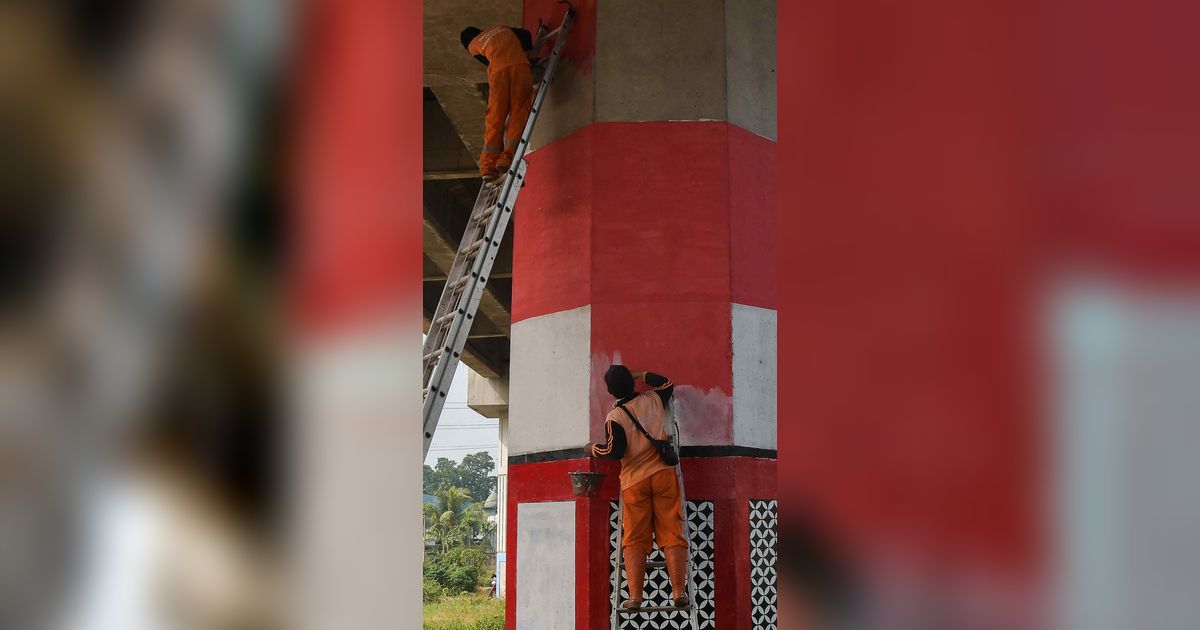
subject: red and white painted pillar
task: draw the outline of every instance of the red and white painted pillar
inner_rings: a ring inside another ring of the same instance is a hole
[[[702,628],[773,627],[773,550],[776,438],[776,363],[774,2],[759,0],[744,3],[614,0],[577,2],[579,18],[535,135],[527,185],[515,214],[513,313],[508,442],[507,615],[509,628],[608,628],[610,605],[610,504],[617,496],[616,466],[611,466],[598,498],[574,498],[566,472],[587,467],[581,446],[603,438],[602,421],[612,402],[601,381],[604,370],[617,359],[634,369],[659,372],[675,380],[683,436],[686,491],[694,506],[700,557]],[[558,17],[561,7],[550,0],[526,0],[526,28]]]

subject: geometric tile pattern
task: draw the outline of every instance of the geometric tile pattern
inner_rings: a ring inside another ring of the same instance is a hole
[[[691,563],[694,568],[693,574],[699,625],[700,629],[715,629],[715,582],[713,557],[714,543],[714,504],[709,501],[689,501],[687,503]],[[657,612],[622,616],[620,630],[690,630],[690,618],[687,612]],[[648,568],[646,572],[643,599],[643,606],[670,606],[670,584],[666,568]],[[610,533],[610,578],[616,570],[617,548],[619,538],[616,500],[610,503],[609,529]],[[626,571],[621,567],[620,582],[620,602],[628,598]],[[656,543],[647,561],[658,562],[665,560]]]
[[[750,500],[749,505],[750,559],[751,571],[751,603],[752,627],[756,630],[776,630],[777,626],[777,528],[777,500]]]

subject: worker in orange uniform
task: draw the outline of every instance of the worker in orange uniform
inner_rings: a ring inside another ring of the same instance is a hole
[[[531,61],[545,38],[535,43],[530,31],[501,25],[482,30],[470,26],[461,32],[461,42],[468,52],[487,66],[489,89],[484,144],[480,159],[480,172],[485,182],[493,181],[510,168],[532,106],[532,88]]]
[[[628,577],[629,599],[621,604],[624,609],[639,609],[642,603],[646,562],[654,540],[665,555],[674,606],[681,609],[690,606],[685,573],[688,547],[683,535],[683,517],[678,480],[674,466],[665,462],[647,436],[665,440],[665,416],[673,391],[673,384],[668,378],[648,372],[631,373],[624,365],[613,365],[606,372],[604,378],[609,393],[617,399],[605,422],[606,444],[587,444],[585,451],[592,457],[621,460],[620,484],[624,509],[622,547]],[[638,395],[635,388],[637,381],[646,384],[650,389]]]

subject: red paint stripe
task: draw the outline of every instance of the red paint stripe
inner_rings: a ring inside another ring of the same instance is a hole
[[[729,125],[731,260],[732,301],[741,304],[773,309],[777,308],[777,266],[776,255],[777,239],[776,218],[776,143],[733,125]],[[789,187],[783,194],[796,192]]]
[[[613,397],[608,393],[601,377],[619,351],[623,362],[633,369],[651,371],[668,376],[675,382],[680,397],[688,406],[681,416],[681,422],[688,422],[687,435],[702,437],[705,444],[731,444],[733,440],[732,419],[732,340],[730,303],[704,301],[671,305],[641,302],[595,304],[591,310],[592,380],[592,435],[599,435],[605,417],[612,407]]]
[[[698,302],[736,302],[769,308],[775,308],[774,246],[773,227],[774,143],[722,122],[595,123],[539,149],[530,156],[529,179],[515,218],[513,321],[591,304],[620,303],[680,304]],[[736,199],[731,199],[732,186],[737,184]]]
[[[576,552],[576,628],[600,630],[608,627],[610,594],[608,535],[608,503],[617,497],[617,465],[611,462],[594,462],[598,470],[608,473],[596,498],[574,498],[566,472],[588,469],[588,460],[564,461],[510,465],[509,470],[508,592],[507,611],[509,627],[515,627],[516,556],[517,507],[519,503],[576,500],[577,545]],[[770,499],[776,496],[775,460],[731,457],[721,458],[684,459],[683,466],[687,494],[693,500],[713,500],[715,513],[714,565],[716,574],[715,595],[718,627],[742,627],[750,620],[748,501],[752,499]]]
[[[526,188],[520,196],[513,219],[514,233],[512,320],[514,324],[528,318],[587,305],[591,300],[592,173],[591,169],[594,126],[588,126],[530,154]]]
[[[595,52],[596,26],[596,0],[571,0],[576,12],[575,21],[562,55],[562,63],[569,63],[573,65],[576,72],[585,75],[590,75]],[[565,5],[556,0],[525,0],[523,26],[532,33],[536,33],[539,18],[551,29],[557,28],[561,22]]]

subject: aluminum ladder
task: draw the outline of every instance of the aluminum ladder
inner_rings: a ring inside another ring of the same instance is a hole
[[[618,494],[618,509],[616,555],[616,569],[611,578],[611,630],[619,630],[622,617],[642,614],[687,612],[691,630],[699,630],[698,606],[694,576],[695,566],[693,561],[688,508],[681,465],[678,412],[673,398],[670,403],[671,417],[670,438],[679,462],[674,466],[678,482],[683,520],[682,533],[687,546],[685,574],[689,606],[682,608],[667,606],[642,607],[637,609],[621,609],[622,573],[624,562],[621,540],[623,533],[623,498]],[[646,561],[646,573],[656,569],[666,570],[666,562],[654,562]]]
[[[567,8],[534,98],[531,111],[514,155],[512,167],[498,179],[481,187],[426,336],[422,353],[423,375],[423,424],[424,454],[427,455],[451,384],[496,256],[504,236],[520,190],[523,186],[527,163],[524,157],[536,122],[555,72],[575,16],[573,5],[566,0],[560,0]],[[539,27],[540,38],[544,27]]]

